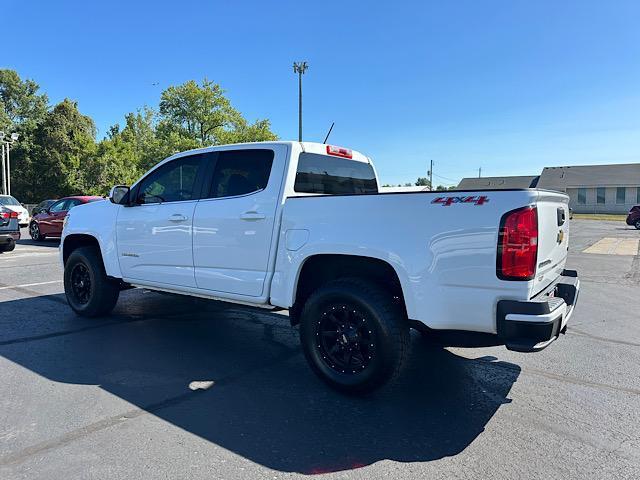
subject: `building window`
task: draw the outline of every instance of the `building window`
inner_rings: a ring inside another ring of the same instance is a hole
[[[579,188],[578,190],[577,199],[577,203],[582,205],[586,204],[586,188]]]
[[[597,187],[597,200],[596,198],[597,204],[605,204],[605,187]]]
[[[624,204],[625,202],[625,197],[626,187],[617,187],[616,192],[616,204]]]

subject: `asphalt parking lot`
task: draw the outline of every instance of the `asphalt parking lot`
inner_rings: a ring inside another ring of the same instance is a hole
[[[76,318],[64,299],[55,239],[33,244],[25,231],[16,251],[0,255],[0,479],[260,478],[270,479],[311,475],[355,479],[398,478],[576,478],[639,478],[640,466],[640,256],[628,254],[629,239],[640,239],[640,232],[620,222],[573,220],[569,267],[578,269],[582,284],[581,298],[566,335],[538,354],[518,354],[499,347],[474,349],[432,347],[414,335],[411,364],[397,385],[365,398],[346,398],[327,389],[308,369],[298,346],[297,330],[291,328],[285,315],[138,290],[124,291],[113,315],[96,320]],[[605,253],[582,253],[607,237],[598,250]]]

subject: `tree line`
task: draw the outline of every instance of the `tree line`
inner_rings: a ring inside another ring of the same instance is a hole
[[[425,177],[418,177],[415,183],[406,182],[408,183],[394,185],[390,184],[384,184],[383,187],[402,187],[421,186],[428,187],[429,190],[441,191],[454,190],[458,187],[452,186],[446,187],[448,186],[438,185],[432,189],[431,187],[431,183],[429,179]]]
[[[67,98],[55,105],[50,105],[47,96],[33,80],[23,79],[13,70],[0,70],[0,131],[17,133],[21,136],[11,149],[11,176],[12,194],[24,203],[36,203],[48,198],[56,198],[76,194],[105,195],[114,184],[131,184],[157,162],[177,152],[205,146],[243,142],[276,140],[277,136],[271,130],[270,120],[263,119],[250,123],[231,104],[221,86],[205,78],[201,83],[191,80],[163,91],[157,108],[146,106],[125,115],[124,125],[112,125],[104,139],[97,141],[95,123],[90,117],[81,113],[76,102]]]

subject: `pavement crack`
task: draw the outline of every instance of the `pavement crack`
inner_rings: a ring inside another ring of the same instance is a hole
[[[608,338],[595,335],[588,333],[570,326],[568,330],[572,333],[589,338],[604,342],[630,346],[640,347],[640,343]]]

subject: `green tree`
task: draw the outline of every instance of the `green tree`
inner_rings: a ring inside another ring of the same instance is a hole
[[[0,74],[0,128],[6,130],[11,130],[22,127],[33,127],[43,118],[47,111],[48,100],[46,95],[38,93],[39,88],[38,84],[33,81],[28,79],[23,81],[15,71],[6,69],[1,69]]]
[[[206,79],[200,84],[194,81],[170,87],[162,93],[158,112],[146,106],[137,112],[126,114],[123,129],[118,124],[111,127],[106,137],[96,144],[94,123],[89,117],[81,114],[75,102],[67,99],[52,108],[48,107],[47,95],[39,93],[39,86],[31,80],[22,80],[16,72],[11,70],[0,70],[0,130],[20,133],[20,140],[12,150],[12,191],[22,202],[38,202],[45,198],[54,198],[75,193],[105,194],[112,185],[120,183],[130,184],[159,161],[175,153],[203,146],[228,143],[275,140],[269,121],[265,119],[250,123],[232,106],[220,86]]]
[[[6,133],[18,133],[20,137],[18,142],[13,146],[11,152],[12,192],[22,201],[31,201],[29,194],[32,185],[38,182],[38,178],[33,167],[35,160],[34,132],[39,123],[43,120],[47,113],[48,96],[39,93],[39,87],[33,80],[22,80],[14,70],[0,69],[0,129]]]
[[[425,186],[430,187],[430,182],[428,178],[424,177],[420,177],[416,180],[415,185],[416,186]]]
[[[54,107],[45,117],[34,133],[34,138],[36,158],[33,167],[39,175],[36,183],[31,185],[30,198],[52,198],[85,192],[89,191],[94,183],[92,163],[96,152],[95,135],[95,127],[92,119],[79,113],[76,102],[66,99]]]
[[[166,139],[174,143],[182,136],[194,141],[200,146],[251,141],[273,140],[277,137],[270,131],[270,124],[268,120],[259,120],[250,125],[224,95],[224,90],[217,84],[205,78],[200,85],[192,79],[181,85],[172,86],[162,92],[160,101],[161,131]]]

